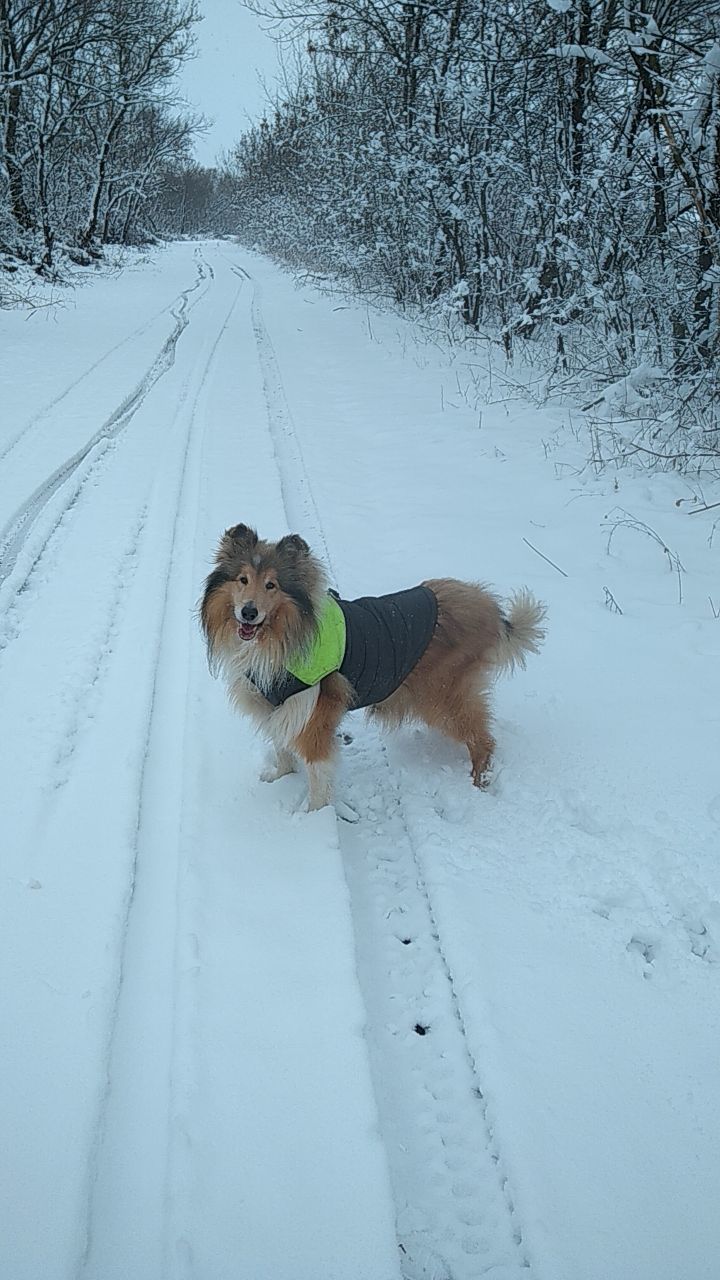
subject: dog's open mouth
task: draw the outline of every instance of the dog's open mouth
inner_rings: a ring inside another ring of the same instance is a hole
[[[237,628],[239,637],[244,640],[253,640],[256,636],[262,625],[262,621],[255,623],[240,621]]]

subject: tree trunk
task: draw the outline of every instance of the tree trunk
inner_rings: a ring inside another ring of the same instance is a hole
[[[4,159],[8,180],[11,212],[18,225],[25,231],[30,230],[33,226],[32,216],[25,201],[22,170],[17,161],[16,154],[18,120],[21,103],[21,89],[19,85],[13,85],[8,94],[6,122],[4,134]]]
[[[125,114],[125,107],[113,119],[107,130],[102,146],[98,155],[96,177],[85,227],[80,236],[80,245],[87,249],[96,235],[99,220],[101,203],[105,188],[108,163],[114,139]]]

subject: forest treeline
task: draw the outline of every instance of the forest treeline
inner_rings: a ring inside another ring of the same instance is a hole
[[[197,122],[177,108],[174,75],[191,52],[198,13],[194,0],[0,0],[0,255],[7,270],[18,258],[49,274],[63,254],[82,262],[91,260],[108,242],[130,244],[146,239],[154,224],[152,205],[166,174],[192,164],[192,138]]]
[[[329,0],[317,6],[278,0],[276,13],[304,34],[305,49],[293,88],[278,99],[274,113],[238,141],[229,166],[241,235],[293,265],[344,278],[357,292],[456,315],[470,328],[498,333],[508,355],[521,339],[542,339],[557,368],[612,379],[644,366],[716,395],[720,349],[720,7],[715,0]]]

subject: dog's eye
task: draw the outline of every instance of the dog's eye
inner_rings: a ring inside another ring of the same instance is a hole
[[[244,575],[243,575],[239,577],[238,581],[243,585],[247,585],[248,583],[248,577]]]
[[[267,581],[265,584],[265,589],[267,590],[271,590],[275,589],[276,585],[273,581]]]

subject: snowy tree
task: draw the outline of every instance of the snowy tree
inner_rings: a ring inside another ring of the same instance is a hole
[[[192,30],[198,16],[194,0],[0,0],[0,114],[1,130],[0,231],[6,250],[18,252],[44,269],[51,269],[56,241],[88,251],[114,235],[126,240],[136,236],[144,203],[157,187],[157,167],[188,161],[193,122],[174,110],[173,75],[192,49]]]
[[[644,361],[711,378],[717,364],[720,264],[720,16],[709,0],[534,0],[442,0],[430,6],[418,0],[342,0],[294,8],[294,0],[278,0],[274,13],[304,39],[306,51],[295,84],[278,99],[270,118],[241,138],[230,160],[242,233],[269,250],[313,270],[347,277],[357,289],[458,316],[470,327],[498,326],[509,355],[519,339],[550,342],[557,368],[613,379]]]

